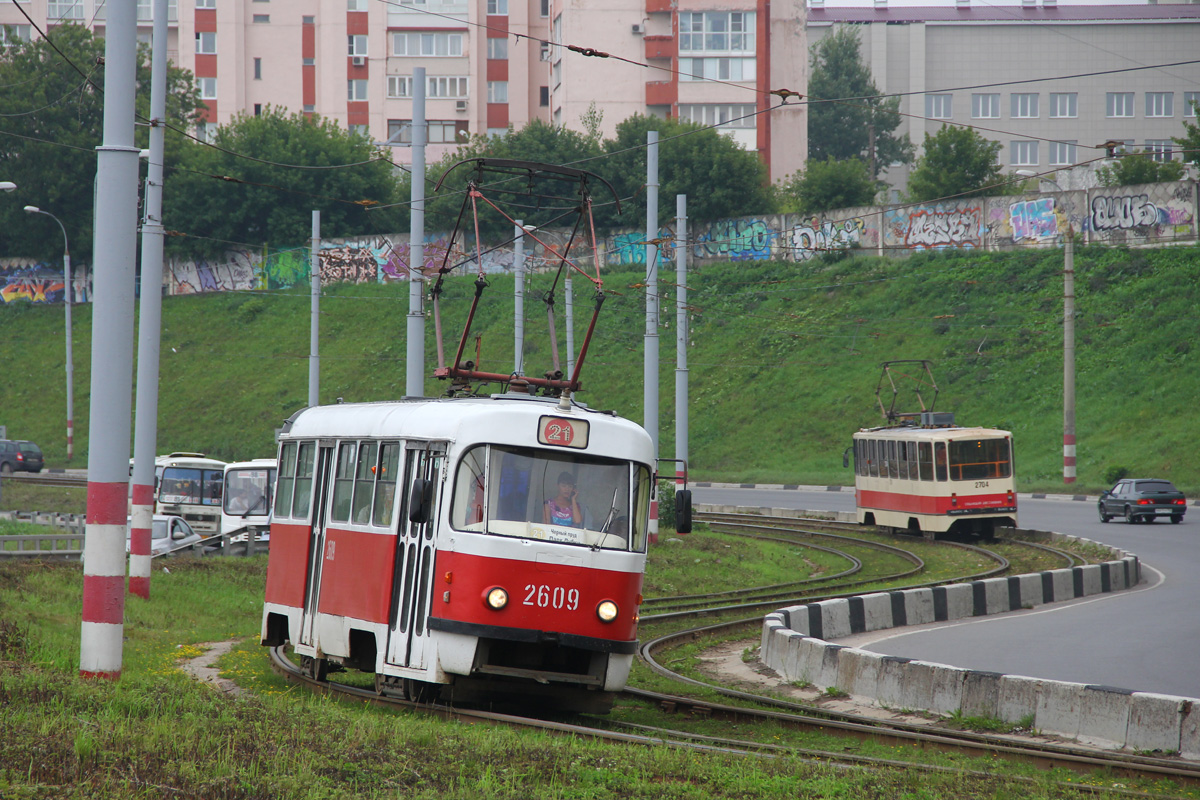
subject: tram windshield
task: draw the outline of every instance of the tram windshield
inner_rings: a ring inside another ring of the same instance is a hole
[[[650,472],[645,466],[612,459],[588,458],[554,451],[493,445],[475,447],[466,453],[458,466],[451,509],[451,522],[455,529],[557,542],[603,549],[644,551],[647,536],[646,522],[650,496]]]
[[[979,480],[1010,477],[1012,473],[1012,462],[1009,441],[1005,439],[970,439],[950,441],[949,446],[949,467],[951,480]]]

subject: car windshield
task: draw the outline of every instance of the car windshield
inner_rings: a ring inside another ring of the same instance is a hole
[[[1170,481],[1162,480],[1148,480],[1146,481],[1137,481],[1135,487],[1135,491],[1146,493],[1175,492],[1178,491]]]
[[[456,529],[608,549],[643,551],[646,539],[645,521],[651,482],[648,467],[614,459],[591,458],[540,449],[481,445],[465,453],[458,467],[451,507],[451,523]]]

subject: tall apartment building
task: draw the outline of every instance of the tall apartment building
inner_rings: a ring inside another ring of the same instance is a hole
[[[318,114],[378,140],[408,141],[414,66],[425,67],[430,161],[438,158],[474,133],[500,133],[536,118],[582,131],[581,117],[595,106],[604,136],[611,136],[617,123],[636,112],[676,116],[714,125],[751,150],[760,152],[777,180],[801,167],[807,147],[805,116],[801,104],[768,111],[780,101],[770,90],[806,91],[806,55],[803,0],[505,0],[169,0],[169,58],[194,74],[208,111],[201,129],[273,106]],[[16,3],[44,28],[71,21],[104,32],[105,0],[12,0],[0,3],[0,27],[6,37],[28,38],[32,30]],[[150,41],[153,0],[138,0],[139,38]],[[411,159],[402,146],[394,154],[400,163]]]
[[[926,133],[935,134],[945,122],[976,126],[981,136],[1002,143],[1001,162],[1008,170],[1057,171],[1106,155],[1094,145],[1118,140],[1128,149],[1150,149],[1161,158],[1178,157],[1171,139],[1183,134],[1182,120],[1197,121],[1193,103],[1200,99],[1200,4],[1068,5],[1049,0],[1021,0],[1001,5],[970,0],[920,8],[882,0],[865,5],[848,0],[810,0],[807,31],[813,45],[839,25],[853,25],[860,31],[861,51],[880,92],[901,94],[902,126],[919,149]],[[886,177],[894,189],[904,188],[909,170],[895,166]],[[1059,171],[1057,179],[1064,188],[1072,188],[1071,173]]]

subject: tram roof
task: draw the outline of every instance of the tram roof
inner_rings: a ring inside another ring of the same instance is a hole
[[[457,398],[406,398],[395,401],[338,404],[305,408],[295,413],[280,436],[285,439],[339,437],[352,438],[402,438],[416,440],[476,441],[524,446],[537,445],[537,424],[542,417],[560,417],[589,422],[593,430],[586,452],[645,461],[652,460],[652,444],[648,433],[638,424],[606,411],[599,411],[574,403],[565,411],[557,399],[510,393],[490,396]]]
[[[1011,431],[980,427],[960,427],[956,426],[944,427],[889,426],[861,429],[854,434],[856,438],[928,439],[932,440],[968,438],[1012,438]]]

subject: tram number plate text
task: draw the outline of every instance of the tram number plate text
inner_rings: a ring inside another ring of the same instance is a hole
[[[588,421],[545,416],[539,420],[538,437],[539,443],[546,445],[579,449],[586,449],[588,444],[589,428]]]
[[[989,481],[975,481],[974,488],[989,488]]]
[[[571,611],[577,610],[579,606],[580,594],[578,589],[556,586],[529,584],[525,586],[526,595],[522,605],[542,608],[565,609]]]

